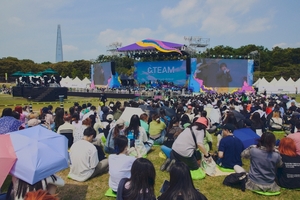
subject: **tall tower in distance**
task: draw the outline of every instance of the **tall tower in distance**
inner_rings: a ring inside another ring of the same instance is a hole
[[[62,44],[61,29],[60,25],[58,25],[57,30],[57,34],[56,49],[56,62],[62,62],[63,60],[63,53]]]

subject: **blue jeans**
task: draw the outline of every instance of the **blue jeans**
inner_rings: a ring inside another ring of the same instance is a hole
[[[154,140],[154,144],[158,145],[162,145],[164,141],[166,133],[166,132],[164,129],[161,133],[161,136],[158,138]]]
[[[164,145],[163,146],[162,144],[161,149],[163,152],[167,157],[168,158],[170,158],[170,154],[172,149]]]

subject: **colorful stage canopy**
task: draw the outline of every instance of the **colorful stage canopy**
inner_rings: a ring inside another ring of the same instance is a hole
[[[167,53],[176,52],[180,54],[182,54],[182,52],[180,51],[185,49],[185,45],[184,44],[180,44],[163,41],[151,39],[145,39],[129,45],[118,49],[119,52],[141,51],[152,50],[156,50],[160,52]]]

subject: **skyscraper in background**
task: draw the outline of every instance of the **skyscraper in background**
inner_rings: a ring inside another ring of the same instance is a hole
[[[61,30],[60,25],[58,25],[57,30],[57,34],[56,49],[56,62],[62,62],[63,60],[63,54],[62,45]]]

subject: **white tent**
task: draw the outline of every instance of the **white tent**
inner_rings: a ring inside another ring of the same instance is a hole
[[[82,83],[82,81],[77,77],[75,77],[71,82],[70,86],[68,87],[75,88],[86,88],[86,85]]]
[[[271,86],[275,86],[277,82],[277,79],[275,77],[271,80],[270,84]]]
[[[70,87],[72,80],[68,75],[67,77],[63,78],[62,79],[60,83],[62,87]]]
[[[295,82],[291,77],[286,81],[287,83],[287,85],[291,86],[295,86]]]
[[[261,79],[260,77],[252,86],[254,87],[258,87],[259,85],[259,83]]]
[[[140,108],[126,107],[121,116],[120,115],[120,119],[122,119],[126,122],[130,122],[131,117],[135,114],[139,116],[139,118],[141,114],[146,113]]]
[[[91,82],[86,76],[82,81],[83,84],[91,84]]]
[[[269,91],[272,87],[268,81],[263,77],[259,82],[258,87],[258,92],[264,92],[264,90]]]

